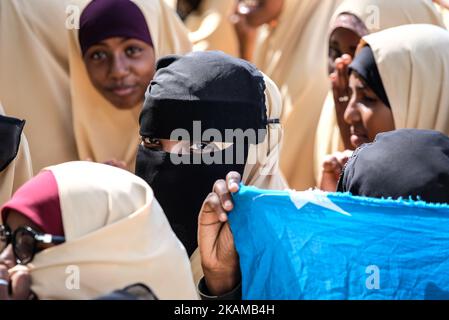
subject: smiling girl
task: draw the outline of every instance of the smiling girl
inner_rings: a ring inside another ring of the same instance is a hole
[[[103,162],[125,168],[132,171],[139,141],[138,128],[138,117],[146,89],[153,78],[156,61],[159,57],[169,54],[182,54],[191,51],[191,44],[188,39],[186,30],[174,11],[166,5],[163,0],[136,1],[124,0],[109,1],[105,0],[93,0],[83,10],[80,19],[80,29],[77,37],[72,37],[70,62],[74,128],[79,157],[83,160],[90,159],[96,162]]]
[[[351,97],[344,114],[344,120],[348,124],[350,132],[350,141],[354,149],[365,143],[372,142],[377,134],[403,128],[416,129],[431,129],[449,135],[449,94],[446,90],[449,86],[449,57],[447,53],[449,49],[449,32],[440,27],[423,24],[407,25],[389,29],[364,37],[362,40],[355,58],[350,66],[349,89]],[[321,184],[322,189],[329,191],[335,191],[337,182],[343,167],[350,156],[350,152],[332,154],[323,164],[323,178]]]

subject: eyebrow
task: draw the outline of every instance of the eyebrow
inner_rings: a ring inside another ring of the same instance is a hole
[[[130,40],[134,39],[132,38],[119,37],[122,39],[118,42],[121,44],[129,40]],[[104,40],[103,40],[99,42],[96,44],[94,45],[99,45],[109,47],[106,43],[105,40],[108,40],[106,39]]]

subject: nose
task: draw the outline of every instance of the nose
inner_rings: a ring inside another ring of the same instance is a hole
[[[110,75],[114,80],[120,80],[124,78],[129,75],[130,71],[129,65],[127,61],[127,58],[119,54],[113,56],[113,58],[111,62]]]
[[[358,104],[357,98],[355,94],[353,94],[349,102],[344,114],[344,119],[347,124],[351,125],[357,122],[361,121],[361,117]]]

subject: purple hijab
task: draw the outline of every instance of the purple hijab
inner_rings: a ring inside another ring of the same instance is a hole
[[[115,37],[134,38],[142,41],[153,47],[153,43],[147,23],[143,14],[136,4],[129,0],[93,0],[84,10],[80,18],[79,41],[83,56],[90,47],[108,38]]]

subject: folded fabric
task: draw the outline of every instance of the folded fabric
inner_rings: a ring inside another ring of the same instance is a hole
[[[356,197],[349,194],[325,193],[317,190],[303,192],[262,190],[242,185],[240,191],[234,195],[235,208],[230,215],[230,222],[240,260],[242,276],[242,299],[278,299],[361,299],[375,300],[398,299],[449,299],[449,205],[429,204],[420,201],[381,199]]]

